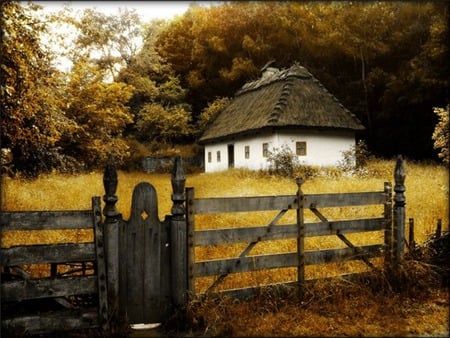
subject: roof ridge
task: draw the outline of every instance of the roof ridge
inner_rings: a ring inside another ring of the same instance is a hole
[[[279,118],[287,104],[289,95],[291,94],[292,88],[294,84],[293,78],[291,77],[287,77],[286,80],[285,84],[284,84],[279,98],[274,107],[274,108],[267,121],[268,124],[275,124],[277,123]]]
[[[288,68],[279,69],[273,67],[269,67],[266,69],[267,73],[263,73],[261,77],[256,80],[245,83],[241,88],[241,89],[236,92],[235,97],[240,95],[251,91],[256,90],[264,86],[269,85],[275,82],[285,80],[286,78],[295,77],[302,79],[308,79],[313,78],[313,75],[304,67],[297,63],[293,63],[295,64]]]

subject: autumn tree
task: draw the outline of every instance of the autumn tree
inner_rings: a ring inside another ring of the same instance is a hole
[[[59,96],[62,91],[59,73],[51,67],[52,55],[49,51],[42,48],[39,34],[46,30],[47,26],[33,15],[40,8],[36,6],[22,6],[16,2],[5,1],[1,2],[1,33],[2,43],[0,49],[1,70],[0,75],[1,105],[1,147],[10,149],[13,156],[13,171],[20,171],[26,175],[34,176],[43,171],[49,171],[56,167],[63,168],[71,161],[63,155],[62,149],[57,146],[63,134],[71,133],[77,126],[60,110],[64,103]]]
[[[436,121],[429,107],[446,104],[449,74],[448,53],[448,37],[449,7],[447,3],[331,2],[228,2],[209,8],[192,5],[183,17],[173,21],[162,31],[157,41],[157,50],[171,65],[185,87],[189,89],[187,100],[193,107],[193,120],[198,122],[200,113],[213,97],[231,97],[245,82],[259,77],[261,68],[268,60],[275,60],[275,66],[281,68],[290,67],[296,60],[310,70],[313,75],[351,111],[359,117],[367,128],[367,137],[370,150],[388,156],[398,153],[418,158],[430,157],[433,152],[430,136]]]
[[[99,67],[88,62],[80,61],[74,65],[67,88],[66,99],[66,114],[77,123],[78,127],[75,132],[65,135],[61,142],[68,153],[90,168],[104,165],[110,155],[114,156],[116,163],[121,164],[130,156],[128,147],[122,136],[123,132],[128,124],[132,122],[132,117],[126,105],[132,95],[134,88],[122,82],[103,83],[104,73]]]
[[[438,157],[442,159],[444,164],[448,165],[450,161],[449,144],[450,125],[449,120],[450,109],[450,105],[447,105],[447,109],[436,107],[433,109],[434,113],[438,116],[438,122],[435,127],[432,137],[434,144],[434,148],[439,151]]]
[[[81,13],[75,13],[72,8],[66,6],[63,10],[52,16],[52,21],[56,26],[65,27],[62,33],[54,32],[58,37],[60,43],[64,43],[66,33],[68,29],[72,30],[73,38],[65,42],[66,51],[62,53],[74,63],[88,60],[96,65],[102,70],[106,70],[105,76],[110,80],[114,80],[119,73],[120,69],[130,64],[138,51],[142,40],[141,22],[138,14],[135,9],[118,8],[118,15],[112,14],[105,14],[95,9],[86,9]]]
[[[154,47],[155,41],[160,31],[166,24],[164,20],[155,20],[145,25],[144,43],[141,50],[125,69],[124,67],[117,79],[125,82],[134,87],[134,92],[129,104],[134,117],[134,124],[129,130],[128,135],[144,143],[159,147],[176,142],[181,142],[189,138],[192,134],[191,117],[191,107],[185,103],[186,91],[181,85],[179,80],[170,66],[157,52]]]

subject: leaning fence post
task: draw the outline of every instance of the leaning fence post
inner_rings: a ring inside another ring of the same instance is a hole
[[[397,269],[402,262],[404,257],[404,245],[405,223],[405,195],[404,193],[406,189],[404,184],[406,176],[403,159],[400,154],[397,159],[395,168],[394,172],[395,184],[394,189],[395,193],[394,200],[394,210],[393,214],[394,220],[394,247],[395,245],[394,260],[395,266]]]
[[[173,192],[171,196],[173,203],[171,210],[170,234],[171,242],[171,253],[172,269],[171,273],[172,279],[172,300],[175,306],[184,306],[186,303],[188,286],[187,267],[187,226],[185,216],[185,208],[183,204],[185,200],[184,190],[185,186],[185,178],[183,170],[181,157],[177,156],[175,160],[171,180]]]
[[[297,226],[298,230],[297,243],[298,267],[297,268],[297,279],[298,283],[299,297],[303,297],[304,293],[305,271],[304,243],[305,232],[304,227],[304,216],[303,212],[304,204],[304,195],[301,189],[301,186],[303,182],[302,178],[297,178],[296,183],[298,188],[297,191]]]
[[[112,316],[116,318],[119,308],[119,228],[122,216],[118,211],[116,207],[116,203],[118,199],[116,193],[118,181],[116,169],[113,162],[109,161],[104,171],[103,181],[105,193],[103,197],[105,204],[103,211],[103,215],[105,216],[104,229],[107,279],[108,299],[109,309]]]

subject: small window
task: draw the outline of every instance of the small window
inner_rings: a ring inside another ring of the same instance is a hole
[[[250,146],[245,146],[245,151],[244,149],[245,155],[245,159],[249,159],[250,157]]]
[[[212,153],[210,152],[208,152],[208,163],[211,163],[212,161]]]
[[[296,154],[299,156],[306,156],[307,153],[306,142],[296,142]]]
[[[269,144],[267,143],[263,143],[263,157],[268,157],[269,155]]]
[[[217,151],[217,162],[220,162],[221,160],[221,156],[220,151]]]

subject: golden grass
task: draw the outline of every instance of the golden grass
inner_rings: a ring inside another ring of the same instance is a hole
[[[448,302],[441,305],[425,303],[411,305],[411,314],[399,313],[396,309],[397,299],[382,298],[380,306],[380,299],[375,296],[354,294],[351,303],[355,310],[346,307],[342,312],[335,307],[326,308],[330,302],[344,303],[345,299],[336,299],[336,293],[325,302],[314,303],[313,308],[301,309],[301,319],[297,314],[299,304],[270,303],[272,298],[264,297],[264,304],[224,302],[222,307],[204,305],[194,313],[199,319],[202,315],[212,330],[204,334],[251,335],[321,335],[377,335],[431,334],[449,332],[442,319],[448,317]],[[44,175],[35,180],[30,180],[3,178],[1,188],[1,209],[6,211],[29,210],[72,210],[89,209],[92,196],[104,195],[101,171],[85,175],[71,176],[58,174]],[[435,230],[437,219],[442,219],[443,228],[447,229],[449,223],[448,196],[448,168],[433,164],[406,162],[406,218],[414,218],[416,242],[422,244]],[[296,194],[297,187],[293,179],[266,176],[260,173],[243,170],[232,170],[224,172],[207,174],[201,173],[187,175],[186,187],[195,187],[195,197],[219,197]],[[320,175],[306,180],[302,187],[304,193],[356,192],[361,191],[382,191],[385,180],[393,183],[394,161],[377,160],[368,164],[369,176],[356,178],[332,175]],[[158,195],[160,220],[169,213],[172,205],[170,175],[119,171],[118,198],[117,206],[125,219],[129,218],[132,192],[135,185],[143,180],[155,185]],[[63,242],[76,242],[92,240],[92,231],[39,231],[33,232],[2,232],[2,247],[24,244]],[[197,229],[261,225],[268,224],[278,212],[196,216]],[[252,285],[262,285],[296,279],[296,268],[275,269],[277,270],[252,272],[228,276],[219,288],[234,288]],[[306,278],[319,278],[342,273],[367,270],[362,262],[349,262],[306,267]],[[338,208],[321,210],[328,219],[380,217],[383,211],[380,207],[361,208]],[[246,247],[245,243],[236,245],[196,248],[196,260],[211,259],[236,256]],[[251,254],[277,253],[295,251],[296,247],[295,239],[257,244]],[[312,250],[344,246],[342,242],[334,236],[306,239],[306,250]],[[380,243],[384,240],[381,231],[347,236],[356,244],[367,244]],[[196,290],[200,292],[205,290],[215,279],[207,277],[196,280]],[[279,224],[295,222],[295,213],[288,212]],[[429,323],[427,327],[421,324],[421,329],[415,330],[416,320]],[[317,221],[313,214],[306,212],[304,217],[309,221]],[[382,259],[373,259],[375,266],[382,265]],[[256,316],[254,306],[260,307]],[[295,324],[290,320],[297,317]],[[379,323],[381,317],[386,323]],[[343,325],[346,321],[353,325]]]
[[[81,210],[90,208],[92,196],[100,196],[104,194],[101,171],[88,174],[75,176],[57,174],[43,175],[36,180],[30,180],[3,178],[1,188],[1,208],[6,211],[23,210]],[[448,224],[448,169],[434,164],[406,163],[407,176],[406,181],[406,218],[414,218],[416,227],[415,234],[417,243],[423,243],[435,230],[437,219],[442,219],[444,227]],[[237,169],[218,173],[187,175],[186,186],[195,187],[195,197],[219,197],[295,194],[297,187],[293,179],[268,176],[255,172]],[[395,163],[391,161],[377,160],[367,165],[371,174],[365,178],[319,176],[306,180],[302,187],[303,193],[351,192],[364,191],[382,191],[384,182],[389,181],[393,183],[393,172]],[[117,205],[125,220],[130,216],[131,197],[134,186],[141,181],[147,181],[154,185],[158,193],[159,215],[160,219],[169,214],[172,203],[170,199],[171,185],[169,174],[148,174],[140,172],[118,172],[119,181],[117,194],[119,198]],[[196,225],[197,229],[260,225],[268,224],[278,212],[261,212],[218,215],[205,215],[196,217]],[[361,208],[332,208],[321,210],[328,219],[378,217],[382,215],[382,206]],[[40,239],[48,243],[59,239],[66,240],[70,233],[74,242],[84,241],[89,234],[82,231],[59,231],[54,234],[50,232],[42,232]],[[333,236],[325,236],[316,241],[307,238],[306,249],[333,247],[341,243]],[[2,246],[22,244],[33,240],[32,236],[11,237],[5,232],[2,239]],[[351,236],[353,240],[360,242],[378,242],[383,235],[378,232]],[[275,251],[291,251],[295,242],[288,244],[274,243]],[[290,210],[279,223],[295,223],[295,213]],[[305,219],[312,222],[317,220],[313,214],[306,210]],[[264,252],[270,247],[265,249],[255,248],[255,252]],[[204,256],[211,257],[211,249]],[[238,245],[237,251],[243,247]]]

